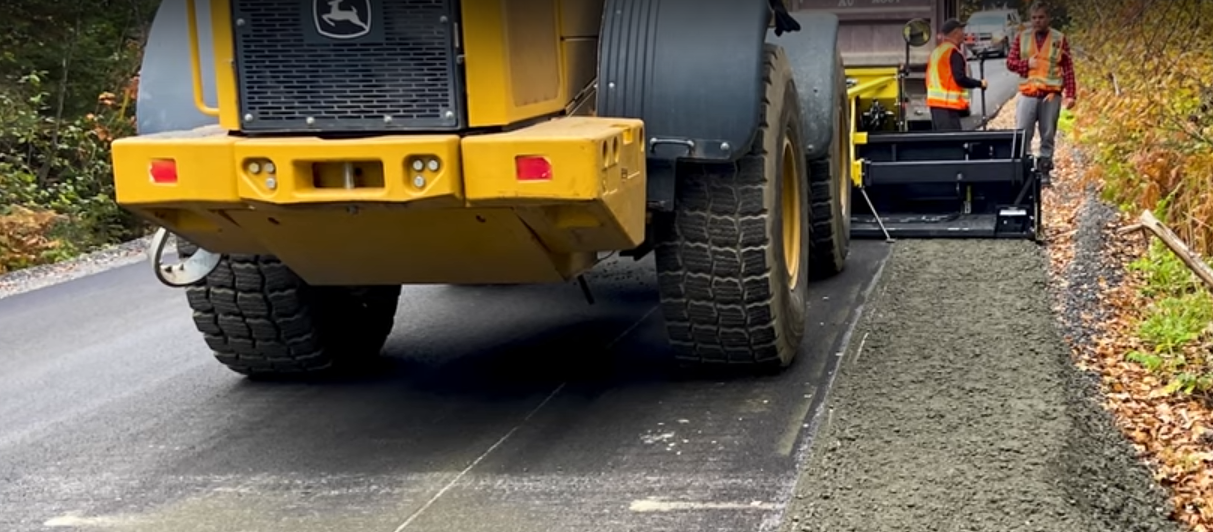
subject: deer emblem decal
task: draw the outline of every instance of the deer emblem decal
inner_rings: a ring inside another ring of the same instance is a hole
[[[370,32],[371,27],[370,12],[370,0],[313,0],[314,17],[318,33],[323,36],[336,39],[350,39],[360,37]],[[327,4],[327,9],[322,8],[320,4]],[[362,10],[355,4],[361,4]]]

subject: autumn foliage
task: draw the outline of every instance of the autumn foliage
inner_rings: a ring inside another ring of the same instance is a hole
[[[144,37],[156,0],[142,0],[63,3],[11,0],[6,3],[6,32],[0,35],[0,272],[51,262],[141,235],[143,225],[115,203],[109,143],[115,138],[133,133],[138,71]]]
[[[1065,6],[1079,84],[1079,104],[1073,116],[1062,119],[1070,133],[1059,140],[1057,185],[1046,194],[1046,217],[1055,272],[1059,280],[1074,259],[1076,214],[1084,204],[1084,190],[1091,185],[1124,211],[1116,225],[1127,226],[1144,209],[1152,210],[1194,250],[1206,257],[1213,256],[1213,85],[1213,2],[1202,0],[1069,0]],[[1173,517],[1194,532],[1213,532],[1213,296],[1172,253],[1156,239],[1138,234],[1113,236],[1101,260],[1125,277],[1118,283],[1105,283],[1097,294],[1105,317],[1088,320],[1096,332],[1089,344],[1075,345],[1076,363],[1099,374],[1107,408],[1115,414],[1116,422],[1172,496]],[[1083,161],[1073,159],[1071,147],[1078,147]]]
[[[1091,160],[1076,177],[1086,184],[1098,185],[1105,197],[1134,215],[1145,209],[1154,210],[1192,249],[1207,257],[1213,254],[1213,124],[1213,1],[1181,0],[1162,2],[1135,0],[1081,1],[1069,3],[1071,34],[1080,84],[1080,103],[1071,137]],[[1135,336],[1143,345],[1124,354],[1129,361],[1142,366],[1163,379],[1165,393],[1213,394],[1213,360],[1208,355],[1213,335],[1213,298],[1177,258],[1157,241],[1141,256],[1126,265],[1131,278],[1141,281],[1137,306],[1144,312],[1135,322]]]
[[[1170,226],[1196,251],[1213,256],[1213,133],[1213,2],[1202,0],[1069,0],[1065,5],[1080,83],[1080,111],[1074,124],[1075,138],[1095,160],[1084,178],[1101,182],[1107,199],[1134,212],[1156,208]]]
[[[1043,210],[1053,281],[1061,293],[1083,289],[1066,285],[1070,268],[1087,269],[1094,265],[1074,262],[1097,260],[1122,276],[1118,283],[1101,276],[1097,294],[1099,316],[1083,311],[1082,320],[1092,334],[1088,341],[1072,343],[1076,365],[1097,374],[1105,403],[1120,430],[1151,468],[1155,480],[1171,494],[1172,517],[1194,532],[1213,532],[1213,404],[1209,400],[1209,355],[1213,341],[1206,328],[1213,315],[1213,302],[1194,281],[1190,272],[1163,246],[1138,233],[1111,238],[1100,257],[1076,257],[1079,214],[1085,209],[1087,185],[1102,185],[1089,177],[1096,166],[1076,158],[1069,135],[1059,136],[1054,186],[1045,192]],[[994,121],[992,127],[1002,129],[1014,127],[1014,101]],[[1125,212],[1105,232],[1134,223],[1134,217]]]
[[[13,270],[51,261],[65,250],[64,242],[47,236],[53,233],[56,225],[63,222],[63,216],[51,211],[41,210],[37,211],[19,206],[12,206],[7,214],[0,214],[0,274]]]

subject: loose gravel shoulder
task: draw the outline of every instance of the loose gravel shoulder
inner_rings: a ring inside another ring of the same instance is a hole
[[[110,247],[63,262],[37,266],[0,275],[0,299],[50,286],[104,271],[146,260],[146,250],[151,241],[151,237],[145,237]]]
[[[782,527],[786,531],[1026,531],[1091,532],[1177,530],[1166,518],[1166,502],[1094,399],[1089,379],[1075,369],[1050,306],[1043,251],[1031,242],[918,240],[897,242],[866,319],[857,330],[832,393],[826,422],[802,466],[804,472]]]

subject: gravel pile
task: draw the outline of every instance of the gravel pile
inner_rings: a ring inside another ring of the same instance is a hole
[[[1089,479],[1070,485],[1076,500],[1105,530],[1180,531],[1179,525],[1167,518],[1170,508],[1165,491],[1150,479],[1148,471],[1136,458],[1136,451],[1115,428],[1113,415],[1102,407],[1098,374],[1074,368],[1066,377],[1072,398],[1067,405],[1067,412],[1076,424],[1070,438],[1075,440],[1074,449],[1090,449],[1090,454],[1076,457],[1066,464],[1075,479]],[[1061,302],[1060,320],[1065,334],[1075,346],[1088,346],[1097,333],[1096,325],[1107,318],[1107,311],[1098,298],[1101,283],[1114,287],[1123,280],[1122,270],[1106,257],[1111,228],[1117,217],[1115,209],[1100,200],[1094,187],[1085,189],[1072,240],[1074,255],[1064,273],[1066,290],[1054,289],[1054,298]]]
[[[1061,277],[1067,289],[1054,290],[1054,297],[1061,307],[1060,318],[1064,326],[1067,338],[1075,345],[1088,345],[1098,332],[1094,325],[1106,321],[1107,313],[1099,298],[1101,280],[1111,286],[1118,284],[1122,278],[1121,270],[1105,258],[1106,235],[1110,226],[1118,218],[1115,210],[1099,200],[1096,190],[1092,187],[1087,189],[1083,198],[1074,198],[1075,203],[1081,203],[1072,240],[1073,256]]]
[[[1162,514],[1165,503],[1093,397],[1089,381],[1072,366],[1068,347],[1051,309],[1044,253],[1034,243],[1015,241],[977,241],[908,240],[897,243],[866,319],[857,330],[831,397],[830,412],[809,456],[782,529],[789,531],[1035,531],[1086,532],[1175,530]],[[1077,277],[1099,275],[1089,270]]]

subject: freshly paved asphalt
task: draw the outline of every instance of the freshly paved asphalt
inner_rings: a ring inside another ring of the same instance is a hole
[[[651,272],[651,261],[615,260],[590,278],[597,302],[588,306],[576,285],[498,288],[406,287],[387,354],[396,360],[392,371],[372,380],[318,384],[260,383],[246,380],[214,363],[194,329],[182,293],[157,284],[143,263],[0,300],[0,530],[263,531],[362,530],[368,531],[753,530],[777,521],[795,480],[797,458],[862,297],[889,250],[883,242],[856,242],[847,271],[812,287],[810,341],[793,367],[778,376],[730,380],[664,375],[654,362],[665,342]]]
[[[206,531],[478,531],[769,530],[778,524],[795,482],[799,454],[809,441],[839,353],[889,250],[884,242],[856,241],[845,273],[811,287],[810,340],[795,365],[780,375],[731,380],[666,376],[654,362],[665,345],[649,260],[614,260],[590,277],[597,304],[587,305],[576,285],[496,288],[406,287],[386,354],[396,361],[392,370],[371,380],[319,384],[256,383],[224,370],[211,357],[192,325],[183,294],[155,283],[145,263],[124,267],[0,300],[0,530]],[[1010,76],[994,61],[986,64],[993,104],[1015,91]]]

